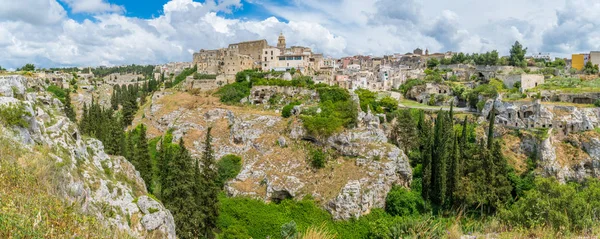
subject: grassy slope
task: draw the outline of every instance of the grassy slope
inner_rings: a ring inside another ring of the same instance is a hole
[[[38,147],[34,148],[34,152],[18,147],[14,142],[0,136],[0,176],[0,238],[129,238],[127,234],[104,226],[94,218],[80,213],[78,207],[71,206],[52,193],[55,185],[51,184],[59,177],[56,166],[48,156],[48,149]]]

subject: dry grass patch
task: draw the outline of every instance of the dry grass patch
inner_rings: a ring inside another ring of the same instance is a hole
[[[520,174],[527,170],[527,160],[528,156],[523,153],[520,148],[521,140],[519,137],[509,134],[503,136],[504,145],[502,143],[502,151],[503,155],[507,158],[508,163],[513,166],[518,174]]]

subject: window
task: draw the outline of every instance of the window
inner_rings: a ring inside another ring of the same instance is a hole
[[[286,58],[284,57],[279,57],[279,60],[282,61],[286,60]]]
[[[265,51],[265,54],[268,54],[268,51]]]
[[[267,61],[267,57],[264,57],[264,61]]]
[[[271,60],[273,60],[273,57],[271,57]]]
[[[273,55],[273,51],[271,51],[271,55]]]
[[[301,56],[298,56],[294,57],[294,60],[302,60],[302,57]]]

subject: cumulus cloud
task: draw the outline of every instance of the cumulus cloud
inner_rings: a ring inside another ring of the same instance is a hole
[[[543,41],[544,45],[543,50],[551,52],[556,52],[570,54],[570,53],[587,52],[591,50],[596,50],[600,49],[600,16],[600,2],[593,0],[571,0],[566,2],[565,8],[556,12],[557,20],[556,24],[550,29],[543,34]]]
[[[73,13],[104,13],[108,12],[121,13],[125,11],[125,8],[122,6],[109,3],[104,0],[61,0],[64,2],[70,7]]]
[[[49,25],[58,23],[66,17],[66,12],[60,4],[54,0],[0,0],[0,21],[12,21],[23,22],[35,25]]]
[[[173,61],[191,61],[193,51],[225,47],[230,43],[264,38],[274,45],[280,32],[285,34],[288,45],[310,46],[314,51],[337,57],[358,54],[378,55],[409,52],[417,47],[427,48],[432,52],[457,51],[478,52],[496,49],[505,55],[514,40],[519,40],[533,52],[539,50],[564,54],[574,51],[594,50],[600,48],[600,31],[596,30],[599,24],[600,4],[592,0],[568,1],[564,8],[556,3],[556,12],[549,9],[537,13],[534,8],[542,0],[534,0],[525,4],[528,9],[516,11],[503,10],[492,18],[486,18],[489,4],[476,3],[469,9],[470,5],[463,1],[451,4],[441,0],[407,0],[403,1],[381,0],[334,0],[330,1],[314,0],[290,1],[283,5],[271,0],[252,0],[256,4],[262,4],[272,15],[260,20],[248,20],[225,17],[221,13],[234,13],[243,6],[240,0],[210,0],[202,3],[190,0],[172,0],[164,4],[161,16],[149,19],[134,18],[121,15],[125,8],[110,3],[106,0],[63,0],[73,12],[77,11],[91,15],[91,20],[76,21],[67,17],[65,9],[55,0],[0,0],[0,61],[0,65],[6,68],[15,68],[31,62],[43,67],[62,66],[85,66],[134,64],[158,64]],[[501,4],[495,2],[494,9],[500,9]],[[565,0],[548,0],[554,3]]]
[[[286,34],[289,44],[309,46],[332,53],[341,54],[346,45],[344,39],[334,35],[321,25],[307,22],[282,22],[273,16],[261,21],[246,21],[218,16],[216,12],[225,12],[239,7],[240,1],[208,1],[204,4],[188,0],[172,0],[163,6],[163,15],[152,19],[139,19],[112,13],[105,13],[93,16],[93,20],[86,20],[79,22],[64,17],[53,25],[41,28],[27,23],[23,19],[0,21],[0,39],[0,65],[7,68],[15,68],[31,62],[43,67],[60,66],[85,66],[134,64],[156,64],[174,61],[191,61],[192,53],[201,49],[209,49],[225,47],[230,43],[265,38],[271,43],[275,43],[280,32]]]

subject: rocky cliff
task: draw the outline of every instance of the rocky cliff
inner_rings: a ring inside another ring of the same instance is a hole
[[[485,117],[492,113],[492,105],[496,116],[496,125],[503,126],[500,131],[508,132],[512,130],[519,130],[518,137],[511,136],[510,134],[504,135],[506,152],[509,157],[519,158],[518,154],[521,154],[521,158],[512,162],[514,166],[518,166],[519,161],[524,162],[525,158],[533,156],[536,160],[538,173],[544,176],[556,177],[560,182],[575,181],[581,182],[587,177],[600,177],[600,133],[596,132],[595,128],[600,126],[600,108],[583,108],[571,106],[545,104],[539,101],[527,102],[504,102],[498,99],[488,101],[482,112],[481,122],[485,121]]]
[[[174,141],[183,136],[189,149],[197,156],[201,155],[204,135],[208,126],[213,126],[213,145],[218,158],[227,154],[235,154],[243,157],[243,167],[241,173],[234,179],[227,183],[226,190],[229,196],[246,196],[270,202],[288,198],[301,199],[308,196],[312,198],[332,213],[335,219],[348,219],[366,214],[373,208],[384,206],[385,198],[393,184],[398,184],[408,186],[412,180],[411,169],[406,156],[402,150],[389,143],[379,123],[379,117],[366,113],[360,113],[361,127],[345,131],[318,142],[307,142],[301,120],[293,117],[286,120],[277,113],[260,106],[233,106],[223,105],[211,95],[194,96],[180,92],[168,91],[156,93],[149,104],[143,110],[143,117],[138,117],[135,122],[142,122],[149,126],[148,133],[155,137],[159,136],[168,130],[173,129]],[[310,166],[309,158],[310,150],[317,146],[329,149],[329,161],[325,168],[316,170]]]
[[[13,76],[0,79],[0,107],[11,105],[22,105],[27,113],[21,116],[26,120],[26,124],[0,126],[1,137],[27,149],[30,153],[41,154],[44,162],[23,162],[23,164],[50,164],[48,171],[57,176],[52,183],[56,189],[53,193],[87,214],[95,216],[99,221],[109,227],[121,230],[132,236],[141,238],[151,236],[166,238],[176,238],[174,221],[170,212],[164,208],[162,204],[148,196],[144,182],[131,164],[124,157],[113,157],[106,154],[100,141],[81,135],[74,123],[67,119],[62,111],[62,103],[43,90],[46,86],[42,80],[28,79],[21,76]]]

